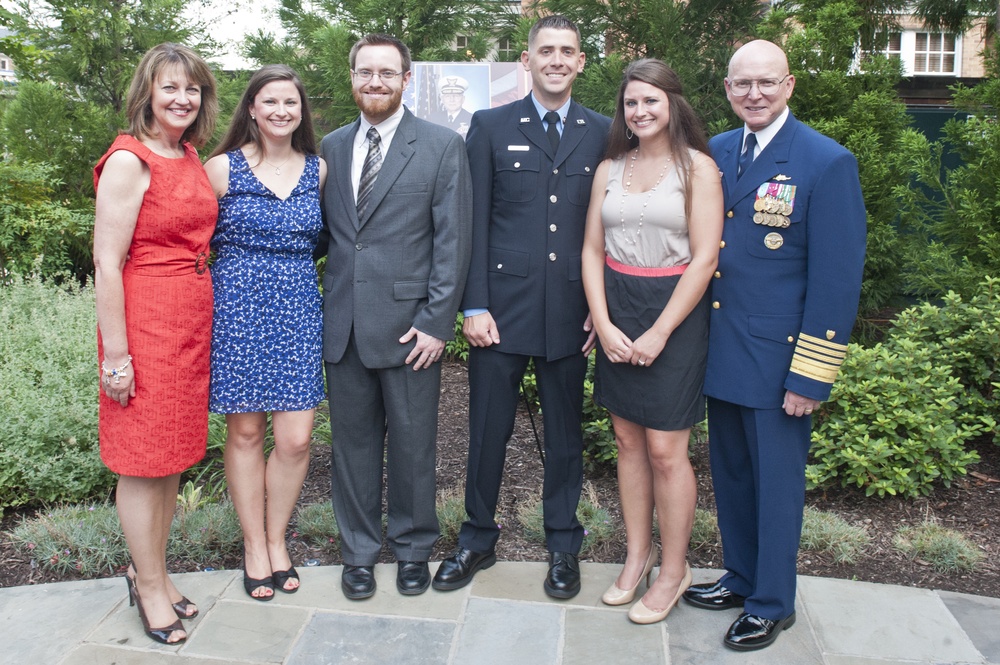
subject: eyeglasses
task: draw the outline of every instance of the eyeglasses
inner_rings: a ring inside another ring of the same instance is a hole
[[[771,95],[777,93],[781,85],[790,75],[790,74],[778,79],[760,79],[756,80],[740,79],[729,81],[730,92],[733,96],[740,97],[747,95],[755,83],[761,95]]]
[[[352,71],[352,74],[364,81],[370,81],[373,77],[378,76],[382,82],[389,82],[393,80],[398,76],[401,76],[405,72],[396,72],[389,70],[385,70],[378,72],[374,72],[370,70],[362,69],[363,70]]]

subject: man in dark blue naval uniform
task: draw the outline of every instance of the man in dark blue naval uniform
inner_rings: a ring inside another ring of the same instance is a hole
[[[755,40],[739,49],[731,59],[725,85],[729,101],[746,126],[714,137],[709,146],[722,171],[726,216],[718,269],[712,284],[713,303],[705,391],[708,396],[710,455],[726,574],[715,584],[693,585],[684,595],[689,604],[708,609],[745,608],[724,637],[725,645],[741,651],[766,647],[795,622],[796,560],[804,505],[805,469],[810,443],[811,414],[828,395],[844,358],[859,299],[865,251],[866,218],[855,157],[843,147],[796,120],[786,107],[795,83],[783,51],[773,43]]]
[[[582,487],[582,410],[586,357],[594,342],[581,276],[581,252],[593,175],[603,156],[610,120],[571,101],[572,83],[585,64],[578,28],[564,17],[556,15],[541,18],[530,30],[528,50],[522,53],[521,63],[532,76],[532,92],[520,101],[474,114],[467,140],[473,183],[473,257],[462,305],[465,315],[463,332],[469,341],[470,436],[465,505],[468,517],[461,529],[457,551],[442,562],[433,581],[434,589],[451,590],[467,585],[477,570],[492,566],[499,532],[495,516],[507,444],[513,430],[519,384],[529,361],[533,359],[545,425],[544,524],[551,565],[543,587],[552,598],[571,598],[580,591],[578,556],[584,533],[575,515]]]

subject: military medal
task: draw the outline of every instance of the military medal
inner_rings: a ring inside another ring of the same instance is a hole
[[[759,213],[764,211],[764,200],[758,197],[755,201],[753,205],[754,210]]]
[[[779,233],[771,232],[766,235],[764,239],[765,248],[766,247],[771,250],[778,250],[783,244],[783,237]]]
[[[762,224],[764,221],[764,213],[759,211],[753,215],[753,220],[755,224]]]

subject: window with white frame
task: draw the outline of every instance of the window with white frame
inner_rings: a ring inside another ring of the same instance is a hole
[[[503,60],[510,60],[521,52],[517,50],[512,38],[506,37],[500,39],[498,42],[498,56]]]
[[[464,35],[458,35],[456,38],[456,45],[458,49],[464,49],[468,48],[468,37]]]
[[[0,70],[9,70],[10,68],[10,62],[9,60],[0,58]]]
[[[953,74],[956,70],[957,39],[955,34],[935,32],[915,32],[914,64],[913,69],[914,74]]]

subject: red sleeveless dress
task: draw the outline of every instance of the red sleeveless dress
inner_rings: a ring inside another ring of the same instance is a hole
[[[186,143],[184,157],[175,159],[160,157],[131,135],[120,135],[94,169],[95,190],[107,158],[115,151],[126,150],[138,156],[150,169],[150,184],[142,202],[123,273],[126,328],[137,394],[124,408],[100,391],[99,432],[101,459],[113,472],[128,476],[163,477],[184,471],[204,457],[207,442],[210,350],[212,326],[213,290],[207,263],[210,241],[217,218],[218,203],[195,149]],[[104,357],[101,336],[98,330],[98,361]]]

